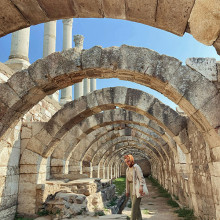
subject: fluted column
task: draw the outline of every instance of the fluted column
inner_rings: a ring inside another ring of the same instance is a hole
[[[43,50],[43,58],[47,56],[56,51],[56,25],[57,21],[52,21],[50,22],[44,23],[44,33]],[[55,93],[49,96],[49,97],[58,102],[59,100],[59,91],[56,91]]]
[[[83,82],[79,82],[81,83],[76,83],[74,86],[74,99],[78,99],[79,97],[83,96]],[[74,37],[75,47],[79,49],[80,50],[84,49],[83,48],[84,37],[81,35],[75,35]]]
[[[69,49],[72,48],[72,29],[73,19],[63,19],[63,50]],[[61,90],[61,96],[60,103],[63,105],[70,101],[72,101],[72,86],[70,86],[66,88]]]
[[[96,79],[90,79],[90,92],[97,90],[96,89]]]
[[[15,71],[19,71],[23,69],[25,69],[30,65],[28,56],[29,50],[30,33],[30,29],[29,27],[12,33],[11,44],[11,49],[10,53],[9,60],[5,62],[5,64]]]

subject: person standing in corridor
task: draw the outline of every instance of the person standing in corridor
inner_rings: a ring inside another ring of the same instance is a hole
[[[125,162],[128,167],[126,170],[126,195],[128,198],[130,194],[132,204],[131,213],[131,219],[129,220],[142,220],[142,216],[140,207],[141,197],[145,195],[143,191],[143,185],[146,184],[144,179],[142,170],[141,170],[140,166],[134,163],[134,159],[132,155],[126,155],[124,156]]]

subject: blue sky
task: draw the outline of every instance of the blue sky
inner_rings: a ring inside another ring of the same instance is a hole
[[[156,51],[161,54],[165,54],[169,56],[172,56],[180,60],[184,63],[187,58],[192,57],[212,57],[217,59],[215,60],[220,60],[220,58],[213,47],[203,45],[194,39],[191,35],[186,33],[183,37],[180,37],[165,31],[152,27],[146,25],[128,21],[113,19],[96,19],[92,18],[88,19],[84,18],[78,18],[73,20],[73,35],[78,34],[84,35],[85,38],[84,43],[84,49],[88,49],[96,45],[99,45],[103,47],[118,46],[124,44],[141,47],[145,47]],[[31,27],[30,39],[29,58],[31,63],[42,57],[43,51],[43,37],[44,25],[42,24]],[[163,102],[175,109],[175,104],[157,92],[143,86],[137,84],[116,79],[104,79],[102,80],[97,80],[97,89],[99,89],[111,86],[124,86],[143,90],[154,95]],[[0,38],[0,62],[4,62],[8,59],[10,52],[11,34],[7,35],[7,36]],[[56,51],[62,51],[62,39],[63,35],[62,26],[62,22],[60,19],[57,23],[57,32]]]

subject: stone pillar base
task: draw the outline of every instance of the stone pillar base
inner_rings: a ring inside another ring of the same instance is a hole
[[[26,69],[30,66],[30,63],[27,61],[23,59],[15,58],[13,59],[9,59],[9,60],[5,62],[5,66],[6,65],[10,68],[16,72],[21,70]]]
[[[69,102],[72,101],[71,99],[67,100],[68,99],[60,99],[60,105],[64,105]]]

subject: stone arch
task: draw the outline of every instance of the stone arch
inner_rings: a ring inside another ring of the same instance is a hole
[[[136,149],[143,153],[144,154],[148,156],[148,160],[149,158],[149,157],[154,159],[158,161],[158,163],[161,163],[161,161],[157,155],[150,149],[149,148],[145,149],[147,148],[142,148],[137,145],[138,144],[134,144],[124,145],[123,144],[118,147],[118,148],[113,151],[107,152],[104,153],[100,159],[95,165],[103,165],[110,159],[108,158],[112,158],[112,154],[113,155],[118,152],[121,152],[123,150],[127,150],[129,151],[131,149]],[[114,146],[110,147],[113,148],[113,147]]]
[[[38,0],[33,2],[22,2],[18,1],[8,2],[2,2],[1,12],[3,19],[0,20],[0,24],[1,28],[0,32],[0,36],[3,36],[14,31],[37,24],[60,19],[77,17],[88,18],[111,18],[128,20],[148,25],[182,36],[186,31],[190,33],[199,41],[207,45],[212,45],[218,37],[219,33],[219,21],[214,11],[218,11],[219,7],[218,2],[210,4],[199,1],[190,0],[181,2],[181,4],[174,1],[167,3],[160,1],[124,1],[120,3],[109,0],[84,2],[80,1],[65,1],[55,0],[52,2]],[[203,16],[200,15],[199,11],[202,11]],[[210,33],[207,37],[207,29]],[[219,48],[217,43],[217,48]]]
[[[151,96],[144,93],[138,90],[130,90],[128,94],[126,99],[121,96],[122,100],[112,99],[111,93],[117,93],[117,91],[124,92],[128,89],[120,87],[114,88],[109,88],[97,91],[90,93],[87,97],[83,97],[75,101],[66,104],[64,108],[57,112],[51,119],[29,142],[27,146],[28,150],[29,148],[45,157],[49,156],[53,151],[59,141],[65,134],[68,131],[76,124],[80,122],[85,118],[97,112],[100,112],[102,109],[115,108],[115,105],[119,105],[124,108],[139,112],[154,120],[162,127],[163,127],[170,136],[174,137],[180,133],[185,127],[186,123],[186,118],[179,115],[173,110],[165,106]],[[32,145],[33,140],[36,146],[37,141],[41,147],[38,149]],[[143,100],[141,99],[146,99],[146,106],[143,105]],[[133,102],[134,97],[136,99],[136,103]],[[129,104],[125,104],[127,99]],[[155,107],[157,111],[154,110]]]
[[[123,147],[128,146],[126,147],[136,146],[137,149],[142,149],[142,150],[154,155],[154,157],[158,157],[161,162],[164,162],[165,159],[163,157],[160,152],[156,150],[152,147],[147,145],[143,142],[142,144],[139,140],[139,139],[132,137],[123,136],[121,137],[116,139],[109,143],[107,142],[104,146],[100,147],[100,148],[99,152],[94,152],[93,159],[90,159],[92,160],[86,158],[85,161],[88,161],[88,163],[79,163],[81,162],[71,160],[69,163],[69,171],[70,173],[75,170],[74,168],[78,166],[76,165],[80,164],[83,164],[83,167],[88,170],[91,165],[97,167],[100,163],[100,161],[103,156],[108,154],[108,156],[111,151],[112,153],[113,148],[117,149]],[[73,167],[73,169],[71,168],[72,167]]]
[[[105,161],[102,162],[102,167],[99,162],[99,164],[97,168],[97,176],[100,177],[102,176],[102,178],[109,177],[107,172],[105,172],[109,170],[109,163],[106,163],[107,159],[112,158],[114,158],[115,154],[117,156],[119,154],[126,155],[124,154],[133,153],[131,154],[136,155],[138,154],[147,159],[151,163],[155,163],[153,162],[158,161],[159,164],[160,162],[160,161],[152,155],[151,154],[151,152],[147,152],[148,153],[150,154],[146,155],[146,152],[147,151],[144,151],[135,147],[136,146],[132,146],[126,147],[128,146],[124,147],[123,147],[112,153],[110,157],[106,157]],[[124,163],[124,161],[125,160],[121,159],[122,163]],[[150,155],[152,156],[151,159],[150,157],[149,159]],[[117,162],[120,163],[119,159]]]
[[[101,130],[108,126],[116,125],[119,124],[119,126],[130,125],[130,126],[133,124],[140,127],[151,130],[153,135],[155,133],[156,137],[160,137],[161,135],[161,139],[162,145],[165,145],[166,143],[175,151],[173,146],[169,144],[168,139],[162,128],[160,128],[157,124],[150,120],[146,117],[137,113],[125,110],[118,108],[120,109],[109,110],[102,112],[104,113],[99,113],[95,115],[91,116],[83,121],[83,122],[72,131],[78,139],[83,140],[83,138],[85,138],[90,134],[96,136],[96,134],[92,134],[96,131],[100,134]],[[72,149],[66,149],[65,152],[67,152],[65,158],[66,159],[70,153],[70,152],[74,150],[74,151],[82,149],[82,144],[81,146],[79,141],[76,145],[77,148]],[[60,151],[55,155],[62,155]],[[91,143],[93,143],[92,140]]]
[[[145,156],[141,154],[143,153],[141,152],[136,149],[136,150],[131,148],[130,150],[121,150],[120,152],[116,152],[110,157],[112,158],[107,158],[110,160],[108,160],[106,165],[104,166],[108,168],[106,169],[112,168],[113,168],[113,167],[117,169],[118,165],[119,167],[120,161],[123,161],[124,164],[123,158],[122,160],[123,155],[128,154],[128,153],[133,155],[134,157],[134,158],[138,155]],[[150,163],[151,167],[153,163],[157,161],[151,161]],[[116,176],[115,176],[116,178],[118,177]]]
[[[137,135],[132,136],[134,135],[129,136],[121,135],[118,137],[113,138],[111,141],[108,141],[104,144],[99,147],[99,150],[95,151],[93,155],[91,155],[92,157],[91,162],[96,164],[98,163],[98,159],[103,153],[104,152],[109,151],[111,146],[115,146],[118,143],[124,142],[129,144],[134,143],[136,142],[138,146],[139,143],[141,146],[145,146],[153,150],[154,151],[155,149],[155,153],[159,155],[163,161],[167,159],[168,160],[169,160],[167,156],[162,149],[158,149],[158,148],[151,144],[150,144],[142,139]]]
[[[72,132],[68,133],[68,137],[65,136],[64,138],[71,142],[70,146],[72,150],[70,154],[70,150],[60,143],[54,151],[52,155],[52,162],[54,159],[54,165],[56,163],[63,164],[63,159],[68,165],[71,154],[74,155],[73,161],[78,161],[82,157],[85,145],[89,144],[87,150],[93,142],[91,137],[96,137],[96,135],[102,133],[105,128],[109,126],[109,130],[112,130],[111,124],[114,125],[114,123],[121,125],[120,124],[128,126],[136,123],[139,129],[143,130],[148,128],[156,132],[161,135],[161,142],[163,147],[167,146],[171,147],[172,151],[176,152],[176,147],[171,144],[173,143],[166,142],[168,139],[161,128],[150,120],[144,116],[138,114],[134,112],[127,111],[122,109],[116,109],[114,110],[110,110],[91,116],[83,121],[80,125],[73,127]],[[160,137],[155,132],[156,138]],[[77,162],[75,162],[75,166],[78,166]],[[81,140],[79,141],[74,141],[74,139]],[[66,156],[63,155],[66,151]],[[82,141],[86,139],[86,142]],[[75,145],[74,149],[72,145]],[[67,156],[70,155],[69,158]]]
[[[167,155],[170,153],[166,151],[169,149],[164,149],[163,147],[150,139],[145,139],[149,137],[144,135],[143,137],[141,137],[143,133],[140,131],[141,136],[133,135],[134,132],[132,131],[137,131],[132,129],[130,132],[132,137],[139,137],[140,142],[148,144],[155,147],[158,151],[162,153],[163,157],[166,156],[167,160],[169,156]],[[98,149],[100,151],[104,145],[104,144],[108,144],[110,140],[111,142],[116,138],[121,137],[125,135],[125,136],[129,136],[127,132],[126,134],[127,129],[123,129],[119,132],[114,131],[108,132],[104,137],[103,135],[103,140],[96,149]],[[94,147],[92,150],[92,144],[91,146],[80,159],[84,160],[85,157],[86,159],[87,154],[91,156],[92,156],[90,152],[94,152],[94,154],[97,153],[97,150],[95,151]],[[93,156],[91,160],[93,161],[94,155]],[[136,133],[139,134],[139,131]],[[97,142],[93,143],[96,144],[96,143]]]
[[[182,66],[180,61],[170,57],[162,55],[148,49],[131,47],[123,45],[119,48],[114,47],[102,49],[101,47],[95,47],[88,50],[79,51],[75,48],[59,53],[55,53],[43,59],[37,61],[26,70],[18,72],[11,77],[8,82],[0,85],[0,90],[4,94],[1,98],[2,107],[3,111],[0,123],[1,135],[18,119],[33,106],[47,95],[53,93],[57,90],[68,86],[80,81],[84,78],[107,78],[116,77],[123,80],[129,80],[149,87],[162,93],[181,107],[184,111],[195,124],[199,130],[203,132],[209,144],[213,147],[213,138],[219,141],[219,136],[215,133],[215,128],[219,126],[219,111],[214,106],[218,103],[219,93],[215,85],[207,79],[197,72],[186,66]],[[208,91],[204,91],[204,87],[210,88]],[[128,89],[124,94],[128,93],[133,90]],[[120,107],[120,103],[116,104]]]
[[[167,154],[166,149],[163,149],[160,145],[153,141],[140,131],[134,132],[132,132],[137,130],[131,129],[125,128],[127,129],[122,129],[118,131],[111,131],[107,133],[105,134],[107,135],[102,136],[102,139],[97,141],[92,144],[96,145],[97,144],[97,147],[92,149],[91,151],[95,151],[95,149],[102,149],[98,147],[104,144],[108,142],[108,141],[112,141],[116,138],[120,137],[121,136],[125,136],[138,137],[140,137],[138,138],[147,144],[155,146],[155,148],[159,150],[164,156],[165,154],[167,158],[168,156],[168,152]],[[88,152],[89,155],[92,155],[87,151],[83,157],[85,157],[87,152]],[[89,147],[92,148],[92,145]],[[98,144],[96,143],[98,142]]]

